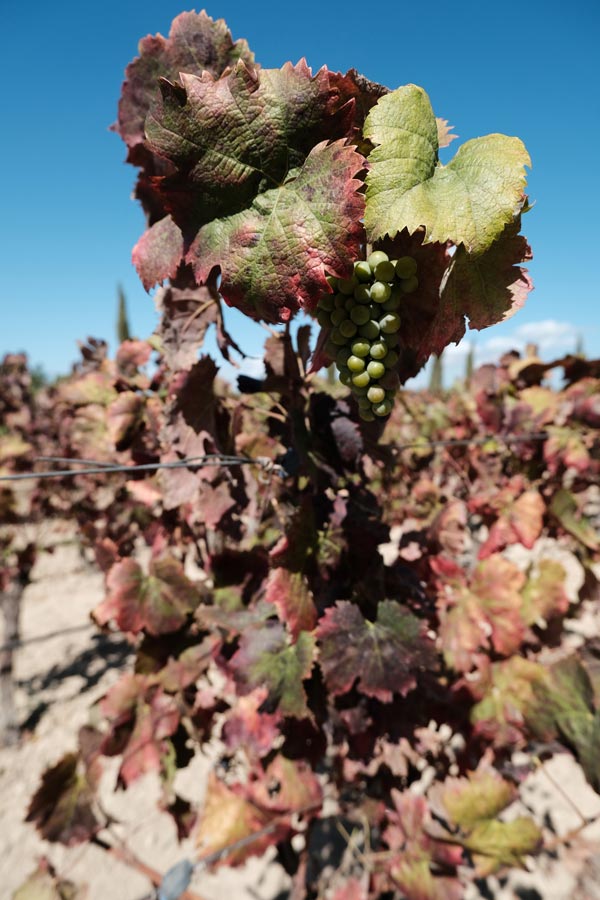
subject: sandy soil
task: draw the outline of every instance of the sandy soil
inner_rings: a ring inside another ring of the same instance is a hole
[[[62,876],[89,887],[88,900],[139,900],[151,891],[148,878],[91,845],[68,848],[43,842],[32,827],[23,821],[30,797],[37,786],[42,771],[74,747],[77,728],[88,720],[90,705],[103,695],[129,661],[129,647],[123,639],[99,635],[89,623],[89,612],[102,598],[102,576],[84,560],[74,539],[57,532],[49,540],[55,552],[41,552],[23,602],[22,635],[25,640],[58,632],[55,636],[26,645],[18,652],[16,669],[18,709],[26,733],[20,746],[0,750],[0,900],[9,900],[42,855],[46,855]],[[509,879],[493,879],[469,892],[467,898],[492,897],[496,900],[600,900],[600,823],[594,823],[553,854],[545,854],[531,862],[530,872],[512,872]],[[192,853],[190,844],[178,844],[171,818],[157,811],[158,779],[145,777],[126,793],[113,791],[119,761],[110,760],[103,779],[101,795],[103,805],[120,822],[114,829],[142,860],[161,872]],[[584,816],[600,816],[600,797],[591,790],[574,760],[567,754],[557,756],[526,781],[524,800],[537,819],[561,836],[582,824],[574,804]],[[287,896],[288,881],[268,855],[237,870],[223,869],[214,874],[199,873],[190,887],[206,900],[271,900]],[[196,759],[176,784],[181,793],[195,803],[201,800],[206,779],[218,748]]]

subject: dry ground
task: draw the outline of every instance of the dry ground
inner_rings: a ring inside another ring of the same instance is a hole
[[[45,767],[56,762],[64,752],[74,749],[77,728],[88,721],[89,708],[116,680],[129,658],[128,644],[118,637],[101,636],[89,624],[89,613],[102,597],[102,576],[86,563],[69,531],[54,530],[47,540],[55,552],[41,552],[23,601],[22,638],[27,639],[57,632],[56,636],[25,645],[17,654],[16,673],[19,711],[25,731],[21,746],[0,750],[0,900],[8,900],[45,853],[61,875],[89,887],[88,900],[138,900],[150,891],[149,879],[90,844],[72,848],[46,844],[24,820],[28,802]],[[530,872],[516,872],[507,880],[493,880],[469,893],[470,898],[491,896],[495,900],[600,900],[600,823],[589,826],[567,847],[532,861]],[[148,775],[126,793],[113,791],[118,761],[108,761],[101,792],[103,805],[121,822],[115,829],[142,860],[162,872],[190,853],[190,846],[178,844],[171,818],[157,811],[158,782]],[[587,785],[577,764],[566,754],[554,758],[526,782],[524,797],[539,819],[562,836],[581,823],[573,804],[586,816],[600,815],[600,798]],[[214,875],[198,874],[191,888],[206,900],[271,900],[286,896],[287,878],[268,858],[252,860],[239,870],[222,869]],[[200,802],[212,759],[209,751],[182,774],[177,788],[194,803]]]

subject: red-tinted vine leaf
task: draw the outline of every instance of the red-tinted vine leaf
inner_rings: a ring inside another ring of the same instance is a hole
[[[547,429],[548,437],[544,444],[544,458],[548,465],[549,472],[556,473],[561,464],[578,472],[583,475],[589,468],[591,461],[590,455],[582,436],[570,428],[563,428],[551,426]]]
[[[55,765],[49,768],[43,773],[41,783],[31,800],[25,821],[34,822],[42,837],[49,841],[58,842],[71,846],[88,840],[104,827],[104,823],[98,818],[95,797],[96,779],[87,772],[78,753],[68,753]]]
[[[90,404],[96,404],[107,407],[117,398],[117,393],[114,387],[111,374],[106,371],[93,371],[74,380],[59,385],[59,397],[74,406],[84,406]]]
[[[197,362],[198,350],[202,346],[207,328],[217,320],[217,302],[215,289],[209,286],[202,286],[195,288],[183,289],[172,287],[162,289],[156,293],[155,303],[162,316],[158,331],[161,339],[161,347],[167,364],[171,370],[176,372],[189,369]]]
[[[441,324],[444,316],[454,320],[458,329],[458,320],[462,318],[464,331],[464,316],[468,318],[470,329],[481,330],[509,318],[522,307],[533,285],[527,271],[520,264],[532,258],[532,253],[525,237],[519,234],[520,218],[507,225],[504,231],[485,252],[473,258],[461,247],[456,250],[447,278],[442,286],[439,319]]]
[[[107,426],[109,438],[117,449],[122,449],[122,445],[130,440],[140,421],[143,409],[143,399],[141,395],[131,391],[127,391],[119,394],[107,409]]]
[[[235,751],[242,748],[247,752],[258,757],[266,756],[272,749],[275,741],[280,733],[281,715],[262,712],[260,710],[268,695],[267,688],[260,687],[248,694],[237,698],[235,706],[227,715],[223,728],[223,737],[226,747],[230,750]]]
[[[327,609],[316,631],[320,646],[319,661],[327,687],[333,695],[347,693],[358,678],[358,690],[368,696],[375,697],[383,702],[391,702],[395,694],[405,695],[416,686],[416,672],[434,663],[432,649],[425,636],[422,623],[396,602],[386,600],[379,604],[376,622],[367,621],[356,604],[346,601],[338,601],[334,607]]]
[[[128,558],[116,563],[107,575],[107,597],[94,611],[94,617],[99,625],[105,625],[113,618],[123,631],[136,632],[145,629],[151,634],[164,634],[179,629],[199,603],[200,597],[196,588],[184,574],[182,565],[172,557],[164,557],[151,562],[148,576],[144,574],[142,568],[135,560]]]
[[[542,558],[537,565],[537,570],[528,580],[522,593],[523,601],[522,617],[526,624],[533,625],[542,621],[546,622],[554,616],[563,614],[568,610],[570,603],[569,597],[565,589],[566,572],[561,563],[550,558]]]
[[[282,715],[300,719],[311,715],[302,681],[309,677],[312,669],[315,646],[314,636],[306,631],[300,633],[295,644],[291,645],[282,624],[268,620],[262,627],[255,627],[242,634],[239,648],[230,663],[236,682],[243,694],[263,685],[269,690],[264,711],[271,712],[279,711]]]
[[[550,511],[564,529],[587,548],[595,552],[600,551],[600,540],[596,532],[587,520],[578,514],[578,506],[573,494],[561,487],[554,495],[550,504]]]
[[[537,490],[527,490],[505,508],[492,526],[487,539],[480,549],[479,558],[484,559],[512,544],[519,542],[528,549],[532,548],[542,531],[544,514],[546,508],[542,497]]]
[[[306,578],[301,572],[292,572],[285,568],[277,567],[270,572],[265,588],[265,601],[275,604],[280,618],[288,627],[293,639],[296,640],[301,631],[310,631],[315,627],[317,620],[317,612],[312,594]]]
[[[132,261],[146,290],[150,290],[153,286],[166,280],[175,278],[184,254],[184,240],[180,229],[169,214],[150,226],[136,244],[132,252]]]
[[[240,211],[250,205],[258,193],[281,183],[291,170],[301,166],[313,147],[323,141],[347,137],[352,124],[354,104],[340,89],[340,82],[332,84],[330,73],[323,67],[314,77],[303,59],[296,65],[287,62],[281,69],[262,69],[240,62],[218,80],[206,71],[200,77],[180,70],[179,82],[160,81],[162,100],[154,108],[146,120],[147,147],[176,166],[176,175],[154,179],[155,185],[166,199],[174,217],[188,239],[205,223]]]
[[[249,786],[249,798],[256,805],[272,814],[280,814],[290,812],[298,812],[307,808],[320,807],[323,797],[322,789],[318,779],[305,760],[289,760],[279,752],[264,772],[256,770]]]
[[[76,885],[72,882],[57,876],[53,868],[46,858],[42,858],[39,862],[37,868],[12,895],[12,900],[85,900],[87,893],[87,888]]]
[[[461,900],[464,894],[457,877],[447,876],[438,877],[434,872],[440,870],[450,871],[462,862],[462,848],[435,841],[428,833],[431,827],[432,819],[427,802],[424,798],[406,791],[402,793],[393,788],[391,792],[394,808],[386,812],[388,825],[383,834],[383,838],[392,852],[386,865],[394,885],[399,886],[406,900]]]
[[[331,900],[368,900],[368,884],[354,877],[349,879],[342,884],[335,887],[334,891],[331,895]]]
[[[220,850],[259,831],[267,824],[270,818],[268,813],[258,808],[245,797],[240,786],[228,787],[211,772],[208,780],[203,809],[199,817],[199,823],[196,835],[196,845],[202,855],[208,855]],[[274,840],[274,834],[267,834],[244,846],[233,850],[224,858],[229,866],[239,865],[252,855],[261,854]]]
[[[139,698],[135,710],[135,719],[133,729],[124,750],[119,773],[119,781],[126,787],[145,773],[160,770],[169,756],[170,744],[168,740],[177,730],[180,719],[180,712],[175,698],[165,694],[160,690],[152,689],[146,699]]]
[[[168,39],[159,34],[143,38],[139,45],[140,54],[127,68],[119,106],[118,123],[114,126],[130,149],[144,142],[144,122],[157,94],[157,82],[159,77],[176,78],[181,71],[200,75],[206,69],[218,78],[227,67],[236,63],[240,58],[252,64],[254,58],[245,40],[234,41],[223,19],[214,21],[203,11],[198,14],[194,12],[184,12],[173,20]]]
[[[205,282],[214,266],[220,267],[222,278],[220,289],[226,301],[253,318],[262,318],[270,322],[285,321],[300,308],[313,308],[324,291],[328,290],[325,273],[347,273],[359,250],[364,199],[358,191],[362,183],[355,178],[365,161],[353,148],[339,141],[332,144],[317,144],[300,168],[291,171],[283,183],[257,196],[249,209],[204,225],[190,249],[187,259],[193,265],[197,279]]]
[[[525,576],[514,564],[499,555],[495,554],[480,562],[475,569],[468,585],[464,576],[459,568],[449,576],[443,577],[441,581],[442,589],[439,597],[440,627],[440,638],[446,663],[458,671],[468,671],[472,668],[476,652],[491,647],[498,653],[509,655],[518,649],[525,634],[525,624],[521,615],[522,600],[520,593],[525,583]],[[440,563],[434,560],[434,570],[440,572]]]
[[[134,376],[139,368],[144,366],[149,361],[152,351],[152,347],[147,340],[128,339],[121,343],[116,353],[115,362],[120,373],[128,378]]]
[[[209,666],[220,645],[219,639],[213,635],[208,635],[198,644],[184,650],[176,659],[170,658],[166,666],[160,671],[158,681],[168,693],[175,693],[183,690],[196,682]]]

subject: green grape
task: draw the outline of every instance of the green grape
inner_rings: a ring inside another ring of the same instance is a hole
[[[359,388],[365,388],[369,385],[371,380],[369,375],[366,371],[362,371],[352,376],[352,384]]]
[[[339,371],[339,380],[344,386],[351,387],[352,382],[351,381],[351,373],[346,369]]]
[[[370,344],[366,341],[357,340],[352,343],[351,347],[351,351],[354,356],[361,358],[365,357],[369,355],[370,348]]]
[[[370,352],[370,356],[375,360],[382,360],[388,354],[388,349],[386,345],[383,341],[377,341],[371,345]]]
[[[375,416],[383,417],[389,415],[392,409],[392,402],[388,399],[384,399],[382,402],[372,407],[372,411]]]
[[[375,360],[372,361],[367,364],[367,371],[371,378],[376,380],[380,378],[384,375],[386,371],[385,367],[383,363]]]
[[[359,303],[369,303],[371,298],[369,286],[365,284],[359,284],[354,290],[353,296],[355,300]]]
[[[338,289],[342,294],[346,295],[350,295],[352,294],[357,283],[356,279],[354,277],[347,279],[340,279],[338,283]]]
[[[380,331],[379,324],[376,320],[372,319],[363,326],[359,327],[359,335],[369,340],[374,340],[379,337]]]
[[[367,261],[372,271],[382,262],[389,262],[389,257],[384,251],[376,250],[371,253],[367,259]]]
[[[366,395],[362,396],[357,396],[357,404],[360,409],[371,409],[371,403]]]
[[[397,310],[401,304],[402,300],[402,294],[397,290],[393,290],[390,297],[381,307],[384,311],[389,312]]]
[[[352,355],[348,358],[347,365],[348,369],[353,373],[356,374],[360,373],[364,371],[366,366],[364,359],[354,355]]]
[[[390,349],[398,346],[400,342],[400,338],[398,333],[385,333],[385,342],[388,348]]]
[[[372,271],[370,265],[365,261],[357,261],[354,265],[354,274],[357,279],[361,282],[369,282],[372,278]]]
[[[356,302],[354,298],[352,297],[348,297],[345,302],[343,308],[348,312],[349,312],[356,306]]]
[[[331,314],[331,324],[335,327],[339,326],[347,317],[346,310],[342,308],[339,308],[334,310]]]
[[[340,324],[339,329],[344,336],[349,339],[355,336],[357,329],[356,324],[349,319],[346,319]]]
[[[333,291],[337,290],[338,280],[335,276],[330,275],[326,275],[326,280],[331,288],[333,289]]]
[[[336,354],[335,361],[339,369],[347,365],[347,361],[351,354],[350,348],[346,346],[338,349]]]
[[[334,295],[330,294],[324,294],[320,299],[318,305],[318,309],[322,310],[331,311],[335,308],[334,305]]]
[[[355,384],[353,378],[353,383],[351,387],[352,392],[357,398],[362,397],[366,397],[369,388],[368,384],[360,386]],[[358,373],[360,376],[367,373]]]
[[[358,326],[364,325],[370,318],[370,311],[366,306],[362,305],[355,305],[350,312],[350,317],[354,323]]]
[[[379,281],[375,281],[371,287],[370,296],[373,301],[380,304],[385,302],[390,298],[391,292],[391,286],[385,282]]]
[[[400,327],[400,316],[395,312],[387,313],[380,321],[380,325],[381,331],[385,334],[392,334],[398,331]]]
[[[334,298],[334,308],[337,309],[344,308],[346,300],[345,296],[340,294],[336,294]]]
[[[417,270],[417,263],[411,256],[405,256],[398,259],[396,263],[396,276],[400,279],[406,279],[416,274]]]
[[[390,349],[386,355],[384,360],[384,364],[386,368],[390,369],[395,367],[399,360],[399,355],[394,349]]]
[[[418,288],[419,282],[418,278],[416,276],[412,276],[401,280],[401,286],[402,290],[405,294],[409,294],[414,292]]]
[[[379,386],[374,385],[369,388],[367,392],[367,396],[370,402],[374,404],[378,404],[383,402],[386,399],[385,390]]]
[[[370,422],[375,420],[375,416],[371,409],[359,409],[359,415],[362,420]]]
[[[339,347],[343,346],[347,343],[347,339],[341,333],[338,328],[334,328],[331,333],[330,338],[331,342],[335,345]],[[335,356],[335,353],[332,355]]]
[[[390,282],[394,279],[395,273],[395,268],[392,262],[385,260],[381,261],[375,268],[374,273],[376,281]]]
[[[331,318],[329,312],[322,310],[318,310],[316,318],[320,326],[325,328],[330,327],[331,323]]]

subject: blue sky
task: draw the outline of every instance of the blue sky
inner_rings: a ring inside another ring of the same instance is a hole
[[[495,131],[520,136],[533,159],[528,191],[536,205],[523,222],[535,253],[530,268],[536,287],[524,309],[507,323],[472,335],[481,359],[537,339],[546,358],[573,349],[579,333],[589,355],[600,355],[600,290],[596,221],[600,190],[599,168],[595,162],[600,136],[597,59],[600,13],[598,0],[487,3],[455,2],[353,4],[339,0],[300,0],[285,12],[283,3],[216,0],[205,8],[213,18],[225,18],[235,38],[245,37],[263,67],[277,67],[305,56],[314,71],[322,65],[341,72],[353,67],[391,88],[413,81],[428,91],[436,114],[451,120],[461,141]],[[141,338],[152,333],[156,320],[152,298],[144,291],[131,264],[130,251],[144,227],[142,213],[130,198],[136,171],[124,163],[125,147],[107,127],[114,121],[125,66],[137,53],[138,39],[151,32],[167,35],[173,17],[192,6],[166,0],[103,0],[102,4],[4,0],[0,17],[3,27],[0,159],[3,174],[0,231],[0,352],[23,350],[51,374],[65,372],[77,357],[77,340],[90,335],[107,338],[114,348],[117,282],[125,288],[133,331]],[[230,327],[244,348],[257,355],[265,331],[237,314],[229,314]],[[462,360],[466,344],[452,355]]]

